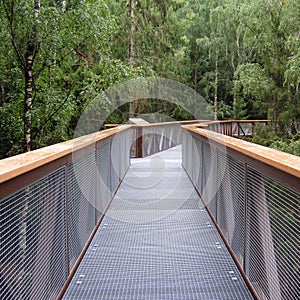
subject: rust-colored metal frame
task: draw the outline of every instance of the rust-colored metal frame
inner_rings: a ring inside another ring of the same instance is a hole
[[[233,137],[233,136],[237,137],[253,136],[254,130],[256,124],[262,124],[266,125],[271,121],[267,120],[227,120],[225,121],[212,121],[206,122],[199,124],[199,127],[205,128],[209,130]],[[241,125],[246,124],[250,125],[252,129],[252,133],[250,134],[246,134]],[[237,136],[233,135],[233,127],[235,123],[237,127]]]

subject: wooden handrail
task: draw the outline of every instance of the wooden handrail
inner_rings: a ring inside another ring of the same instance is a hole
[[[45,165],[65,156],[69,155],[75,151],[79,150],[115,135],[118,133],[128,129],[131,126],[127,125],[123,125],[115,128],[105,130],[84,136],[79,138],[64,142],[39,149],[29,152],[4,159],[0,160],[0,183],[2,183],[12,179],[18,176]]]
[[[136,124],[132,125],[131,124],[132,128],[137,128],[141,127],[145,128],[150,127],[157,127],[169,125],[177,125],[175,124],[182,125],[189,125],[197,123],[196,124],[198,125],[202,123],[209,122],[208,120],[190,120],[188,121],[178,121],[164,122],[158,123],[140,124]]]
[[[225,120],[219,121],[221,120],[218,120],[214,121],[208,121],[204,123],[207,124],[212,124],[229,123],[267,123],[271,121],[269,120]]]
[[[300,157],[290,154],[273,149],[263,146],[220,134],[215,132],[203,129],[197,127],[192,125],[184,125],[183,128],[198,135],[202,136],[225,146],[257,160],[275,168],[285,172],[298,178],[300,178]]]
[[[195,126],[202,128],[207,128],[211,125],[224,124],[231,124],[235,123],[239,124],[248,123],[255,125],[257,123],[268,123],[271,121],[269,120],[225,120],[221,121],[217,120],[218,121],[199,121],[199,123],[197,124],[192,124]]]

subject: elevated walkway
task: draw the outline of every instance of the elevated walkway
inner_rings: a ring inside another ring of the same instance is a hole
[[[257,121],[198,122],[192,121],[120,126],[80,137],[76,139],[8,158],[0,161],[0,299],[118,299],[238,299],[273,300],[300,299],[299,278],[299,239],[295,238],[299,236],[300,162],[299,157],[234,138],[241,135],[249,135]],[[182,163],[180,147],[168,149],[182,144]],[[198,193],[205,204],[204,209]]]
[[[181,147],[179,146],[145,158],[132,159],[130,168],[114,198],[68,288],[63,299],[127,299],[132,300],[139,299],[193,299],[198,300],[226,299],[230,300],[253,299],[224,243],[205,209],[201,206],[201,201],[193,186],[181,166]]]

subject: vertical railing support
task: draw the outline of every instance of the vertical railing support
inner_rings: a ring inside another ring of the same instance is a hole
[[[243,257],[244,255],[243,264],[243,270],[245,274],[248,274],[247,270],[248,270],[247,264],[248,262],[247,258],[248,252],[248,231],[249,233],[248,227],[249,225],[247,212],[248,206],[247,208],[248,203],[247,199],[248,199],[247,193],[248,193],[247,187],[248,177],[247,179],[248,171],[248,167],[247,163],[244,163],[244,252]]]
[[[98,155],[99,147],[97,147],[97,143],[96,142],[95,153],[95,169],[96,167],[95,174],[95,225],[97,224],[98,220],[98,206],[100,211],[100,208],[98,204],[99,196],[100,192],[99,189],[100,183],[99,172],[100,168],[98,164]]]
[[[280,284],[275,253],[270,216],[266,191],[265,183],[262,174],[258,179],[257,183],[257,187],[260,192],[259,195],[260,197],[256,199],[255,206],[255,212],[257,216],[258,230],[261,241],[263,256],[265,260],[266,274],[266,278],[270,295],[270,299],[274,299],[278,300],[282,299],[281,294]]]
[[[68,231],[69,225],[68,210],[69,212],[68,203],[68,164],[66,161],[65,168],[65,211],[65,217],[66,235],[66,252],[67,258],[66,256],[67,262],[67,270],[68,276],[70,273],[70,260],[69,241],[69,235]]]
[[[141,127],[137,127],[136,130],[136,157],[138,158],[142,158],[143,156],[143,128]]]
[[[252,130],[251,135],[253,139],[254,136],[255,128],[255,124],[253,121],[251,124],[252,129],[250,130]],[[265,122],[264,124],[266,124]]]

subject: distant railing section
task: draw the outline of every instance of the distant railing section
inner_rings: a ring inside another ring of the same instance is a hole
[[[140,158],[148,156],[178,145],[182,144],[182,130],[181,125],[195,124],[199,124],[206,121],[202,121],[192,120],[194,121],[187,121],[169,122],[161,123],[147,124],[133,125],[133,137],[131,152],[131,158]]]
[[[94,134],[68,142],[55,145],[0,161],[0,299],[56,299],[62,291],[81,259],[96,227],[104,212],[113,194],[129,166],[131,131],[130,126],[122,126],[117,128]]]
[[[241,271],[257,299],[285,300],[300,299],[299,278],[300,220],[300,158],[298,157],[206,130],[197,128],[193,126],[184,126],[185,130],[183,134],[183,165],[200,194],[205,205],[219,229]]]
[[[269,121],[267,120],[229,120],[227,121],[216,121],[204,122],[206,123],[200,125],[200,127],[207,128],[205,129],[209,130],[229,136],[241,138],[239,137],[253,137],[254,133],[254,129],[257,123],[258,124],[267,125]]]

